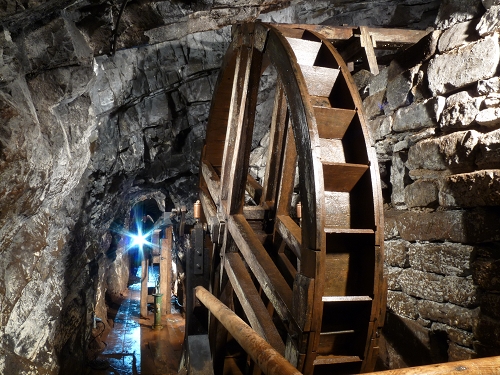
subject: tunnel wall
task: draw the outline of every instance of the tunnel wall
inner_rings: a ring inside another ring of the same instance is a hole
[[[385,269],[388,282],[388,298],[382,358],[385,367],[394,368],[496,355],[500,355],[500,208],[500,112],[499,41],[498,37],[500,6],[494,5],[485,10],[480,5],[464,7],[444,2],[437,20],[438,29],[430,33],[416,45],[401,53],[375,77],[365,70],[354,75],[364,99],[364,109],[369,121],[370,134],[376,147],[382,179],[385,213]]]

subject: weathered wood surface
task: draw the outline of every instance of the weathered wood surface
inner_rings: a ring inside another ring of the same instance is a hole
[[[371,375],[451,375],[498,375],[500,367],[500,356],[491,357],[467,360],[422,366],[398,369],[369,373]]]
[[[201,287],[196,287],[196,296],[224,326],[245,350],[267,375],[301,375],[301,373],[295,368],[282,356],[239,317],[205,289]]]
[[[218,243],[223,258],[213,290],[218,297],[227,289],[233,291],[250,322],[261,332],[270,319],[279,320],[280,329],[286,330],[286,358],[307,375],[319,372],[333,372],[347,363],[352,372],[368,371],[374,367],[383,312],[383,278],[381,201],[376,158],[366,129],[361,100],[346,65],[336,50],[318,31],[323,27],[275,27],[258,23],[234,27],[233,38],[214,96],[202,158],[202,200],[212,216],[215,209],[221,225]],[[248,162],[260,75],[269,64],[277,71],[278,79],[270,128],[270,142],[264,179],[261,185],[248,176]],[[328,33],[356,42],[358,51],[372,53],[377,43],[370,28],[330,28]],[[336,315],[333,304],[346,313],[338,317],[340,326],[334,329],[322,313]],[[224,337],[217,334],[215,358],[221,356]],[[244,189],[254,200],[251,206],[244,205]],[[302,218],[297,218],[295,208],[298,199],[302,205]],[[373,70],[376,63],[373,54],[365,57]],[[208,135],[213,131],[223,132],[224,136]],[[256,374],[258,370],[250,364],[249,371]],[[221,155],[221,140],[226,142]],[[357,344],[351,344],[345,346],[352,338]],[[213,149],[217,156],[210,156]]]
[[[258,292],[239,254],[235,253],[228,253],[225,258],[227,274],[235,292],[242,306],[246,316],[249,321],[251,326],[260,336],[268,341],[270,345],[283,356],[285,351],[285,346],[273,322],[271,317]]]

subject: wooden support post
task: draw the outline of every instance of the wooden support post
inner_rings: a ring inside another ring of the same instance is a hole
[[[379,75],[379,71],[377,61],[374,50],[374,46],[372,40],[368,27],[364,26],[360,26],[360,32],[361,34],[360,39],[361,45],[364,49],[365,56],[370,72],[375,75]]]
[[[147,318],[148,312],[147,308],[148,298],[148,278],[149,276],[148,271],[149,265],[149,261],[148,257],[143,254],[139,254],[142,256],[141,265],[141,283],[140,306],[140,313],[141,317]]]
[[[162,303],[161,307],[163,314],[169,314],[171,311],[171,293],[172,259],[171,255],[172,249],[172,227],[167,227],[165,230],[165,238],[161,240],[160,267],[160,290],[163,294]]]

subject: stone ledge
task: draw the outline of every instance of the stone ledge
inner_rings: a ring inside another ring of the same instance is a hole
[[[432,301],[422,300],[417,301],[417,308],[419,313],[422,318],[443,323],[453,327],[459,328],[470,332],[477,322],[479,313],[479,308],[472,309],[472,310],[449,303],[440,303]]]
[[[440,192],[440,204],[445,207],[466,207],[489,206],[500,206],[500,170],[495,170],[485,170],[448,176],[444,181],[444,185]]]
[[[386,239],[390,239],[398,236],[403,240],[412,241],[446,241],[462,243],[476,243],[500,240],[500,228],[497,226],[500,221],[500,210],[493,208],[489,209],[485,208],[472,211],[458,210],[451,211],[421,212],[391,210],[385,211],[385,229]]]

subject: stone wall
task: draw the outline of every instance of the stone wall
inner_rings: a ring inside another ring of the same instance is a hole
[[[500,252],[500,89],[499,64],[500,59],[499,28],[500,5],[484,4],[478,1],[458,2],[447,1],[442,3],[436,23],[438,27],[417,44],[400,54],[376,76],[372,76],[366,86],[360,87],[372,137],[376,146],[383,183],[383,193],[385,204],[385,245],[388,288],[387,318],[384,333],[386,343],[383,358],[387,367],[395,368],[500,354],[500,286],[499,282]],[[362,71],[354,76],[359,83],[367,73]]]

